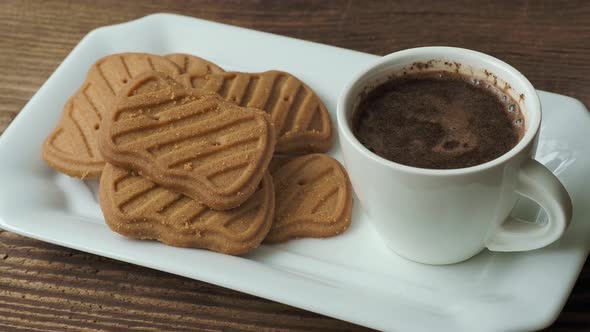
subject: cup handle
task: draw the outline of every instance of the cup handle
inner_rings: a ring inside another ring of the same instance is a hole
[[[539,225],[517,219],[509,216],[490,240],[487,245],[488,250],[505,252],[514,251],[526,251],[545,247],[560,238],[569,225],[572,215],[572,204],[570,196],[555,175],[539,162],[533,159],[529,159],[520,167],[516,192],[521,195],[529,198],[541,206],[547,214],[548,222],[543,225]]]

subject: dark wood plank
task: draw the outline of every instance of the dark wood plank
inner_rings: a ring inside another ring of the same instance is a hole
[[[0,234],[0,331],[2,324],[53,330],[116,330],[134,328],[161,331],[243,330],[248,331],[272,330],[277,331],[318,331],[331,330],[338,331],[361,330],[353,325],[227,289],[161,272],[116,261],[25,238],[3,230]]]
[[[428,45],[450,45],[475,49],[503,59],[524,73],[537,88],[573,96],[590,106],[590,1],[500,1],[475,3],[465,0],[451,2],[423,0],[408,2],[372,1],[177,1],[144,2],[108,0],[102,1],[34,1],[2,0],[0,7],[0,133],[84,35],[93,28],[130,20],[155,12],[173,12],[376,54],[385,54],[406,48]],[[264,331],[364,330],[357,326],[244,294],[203,283],[28,239],[0,230],[0,331],[67,331],[136,329],[159,331],[243,330]],[[588,260],[562,314],[549,331],[584,331],[590,329],[590,266]]]

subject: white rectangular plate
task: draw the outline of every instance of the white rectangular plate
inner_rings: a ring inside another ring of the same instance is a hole
[[[29,237],[223,286],[381,330],[414,331],[467,331],[534,330],[550,324],[560,312],[588,254],[590,233],[590,184],[587,176],[590,165],[590,146],[587,142],[590,128],[590,114],[578,100],[540,91],[544,117],[537,158],[557,174],[572,196],[575,210],[572,226],[560,241],[542,250],[520,253],[483,253],[466,262],[450,266],[429,266],[413,263],[398,257],[382,244],[355,200],[352,226],[344,235],[325,240],[311,239],[296,240],[282,245],[263,246],[243,257],[235,257],[199,250],[174,248],[157,243],[129,240],[111,232],[106,226],[96,199],[96,181],[81,181],[56,173],[40,159],[41,143],[55,124],[66,100],[82,82],[89,66],[99,58],[110,53],[136,51],[160,54],[179,52],[196,54],[229,69],[254,72],[275,69],[291,72],[309,84],[326,103],[334,121],[337,96],[352,75],[373,60],[376,56],[181,16],[158,14],[123,24],[101,28],[91,32],[81,41],[25,107],[0,139],[0,227]],[[522,203],[517,210],[539,220],[545,218],[534,205]],[[330,154],[340,160],[340,148],[337,141]]]

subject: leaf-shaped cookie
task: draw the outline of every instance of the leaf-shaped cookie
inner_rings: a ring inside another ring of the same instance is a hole
[[[329,113],[321,100],[314,91],[296,77],[286,72],[273,71],[258,73],[251,73],[229,72],[209,75],[206,82],[202,85],[203,89],[216,92],[225,99],[241,106],[251,107],[261,109],[270,114],[277,133],[277,140],[276,153],[283,154],[299,154],[315,152],[325,152],[330,148],[332,140],[332,127]]]
[[[223,210],[239,206],[254,192],[268,166],[274,150],[275,134],[269,116],[265,113],[255,109],[243,108],[223,100],[216,94],[179,86],[172,80],[159,72],[148,72],[139,76],[121,92],[112,111],[103,118],[99,141],[100,151],[108,162],[137,172],[156,183],[184,194],[214,209]]]
[[[131,172],[107,163],[101,176],[99,192],[100,203],[108,226],[114,231],[128,237],[140,239],[154,239],[173,246],[201,248],[228,254],[241,254],[259,246],[271,226],[274,208],[274,194],[272,180],[268,172],[263,178],[257,191],[245,202],[237,208],[225,211],[215,211],[183,195],[167,189]]]
[[[187,54],[177,53],[166,55],[166,57],[175,63],[181,70],[183,74],[182,80],[186,80],[187,86],[195,88],[201,88],[206,82],[208,75],[224,73],[223,69],[215,64],[199,57]]]
[[[264,241],[269,243],[282,242],[295,238],[310,237],[330,237],[344,232],[349,226],[351,222],[352,202],[352,189],[347,173],[337,160],[323,154],[311,154],[295,158],[275,169],[272,174],[276,198],[275,217],[271,230]]]
[[[68,175],[81,178],[92,178],[100,176],[104,164],[104,160],[99,152],[97,142],[97,133],[100,128],[100,121],[108,112],[118,91],[129,81],[144,71],[157,70],[177,78],[180,74],[180,69],[171,61],[161,56],[139,53],[123,53],[104,57],[97,61],[90,69],[82,86],[67,102],[61,117],[56,127],[44,142],[42,149],[42,157],[54,168]]]
[[[296,77],[286,72],[270,71],[258,73],[224,72],[222,68],[204,59],[194,56],[183,54],[173,54],[166,56],[183,69],[182,82],[189,87],[200,88],[217,93],[227,100],[241,106],[261,109],[270,114],[277,132],[277,143],[275,151],[281,154],[298,154],[316,152],[325,152],[330,148],[332,140],[332,127],[329,114],[324,104],[314,91]]]

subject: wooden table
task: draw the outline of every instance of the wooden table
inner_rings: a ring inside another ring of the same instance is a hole
[[[590,106],[590,1],[519,2],[501,1],[474,3],[470,1],[418,1],[394,3],[387,1],[166,1],[158,2],[114,1],[36,1],[2,0],[0,4],[0,133],[84,35],[96,27],[130,20],[155,12],[174,12],[245,27],[377,54],[386,54],[402,49],[426,45],[450,45],[475,49],[495,56],[512,64],[526,75],[536,88],[573,96]],[[365,330],[358,326],[227,289],[33,240],[0,230],[0,330],[63,331],[139,329],[157,331],[235,330],[270,331]],[[562,313],[550,331],[590,331],[590,264],[588,260]]]

